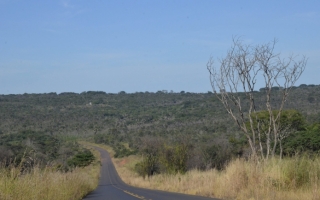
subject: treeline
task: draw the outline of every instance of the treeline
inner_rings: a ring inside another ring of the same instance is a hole
[[[111,132],[119,132],[127,139],[126,133],[129,132],[139,136],[148,135],[161,135],[174,132],[203,133],[219,133],[232,132],[236,131],[235,126],[229,123],[229,118],[223,107],[212,92],[204,93],[190,93],[186,92],[172,93],[164,91],[160,91],[156,93],[142,92],[127,94],[123,92],[116,94],[89,91],[78,94],[76,93],[61,93],[10,95],[0,95],[0,132],[7,133],[18,132],[22,130],[32,130],[41,131],[52,134],[58,134],[67,133],[77,135],[92,135],[96,133]],[[309,86],[305,87],[303,85],[292,90],[289,96],[285,109],[295,109],[299,111],[306,117],[308,121],[316,122],[320,119],[319,110],[320,86]],[[264,92],[256,92],[255,94],[261,106],[260,110],[264,110],[265,103],[263,102]],[[275,98],[271,100],[277,105],[278,100]]]

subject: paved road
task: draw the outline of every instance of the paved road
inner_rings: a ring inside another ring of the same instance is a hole
[[[148,200],[219,200],[210,198],[183,194],[167,192],[162,191],[145,189],[133,187],[126,184],[121,180],[117,173],[109,155],[108,152],[101,148],[93,147],[100,152],[101,160],[102,164],[100,181],[97,189],[92,192],[85,197],[84,200],[135,200],[139,199]]]

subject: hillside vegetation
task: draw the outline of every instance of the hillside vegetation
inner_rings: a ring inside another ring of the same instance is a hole
[[[239,154],[245,153],[245,149],[239,149],[237,143],[243,143],[242,138],[237,138],[238,129],[213,93],[190,93],[182,91],[178,93],[172,93],[165,91],[160,91],[155,93],[143,92],[128,94],[121,92],[117,94],[108,94],[104,92],[96,92],[91,91],[80,93],[61,93],[10,95],[0,95],[0,136],[30,130],[53,136],[66,137],[72,136],[90,138],[94,137],[96,142],[100,142],[115,145],[121,142],[128,142],[130,147],[134,147],[138,139],[145,136],[163,137],[174,141],[177,135],[188,135],[188,140],[194,143],[221,143],[229,144],[233,142],[231,146],[236,148],[231,150]],[[285,109],[294,109],[302,113],[308,123],[315,123],[320,121],[320,85],[302,85],[291,90]],[[264,111],[264,104],[263,99],[264,91],[261,89],[255,93],[260,109]],[[278,99],[272,99],[273,104],[277,104]],[[273,92],[278,92],[276,87]],[[122,147],[118,146],[120,152]]]
[[[250,156],[250,149],[245,138],[241,136],[239,129],[230,118],[220,102],[213,93],[190,93],[182,91],[178,93],[163,91],[159,91],[155,93],[147,92],[108,94],[104,92],[61,93],[9,95],[0,95],[0,145],[1,177],[3,181],[15,180],[26,182],[20,183],[27,185],[28,181],[40,183],[40,180],[32,180],[31,178],[52,176],[61,177],[73,176],[78,177],[84,167],[91,167],[95,159],[91,152],[78,145],[78,139],[109,145],[114,149],[114,157],[119,159],[136,158],[130,163],[129,172],[134,174],[125,176],[139,179],[143,184],[139,186],[163,189],[161,185],[184,185],[206,176],[205,173],[211,173],[210,178],[226,182],[230,181],[229,192],[224,190],[207,192],[196,189],[186,188],[173,190],[175,191],[227,198],[238,198],[237,191],[243,191],[243,199],[254,197],[262,199],[263,195],[271,191],[293,190],[302,191],[301,195],[318,195],[306,189],[318,190],[319,180],[320,125],[320,85],[302,85],[293,88],[285,105],[285,114],[296,113],[294,131],[283,139],[281,147],[277,146],[277,155],[281,151],[285,158],[280,165],[277,160],[271,160],[258,166],[247,161]],[[265,109],[264,100],[264,88],[254,93],[260,113],[262,117]],[[1,193],[7,199],[11,198],[10,193],[16,190],[0,187]],[[256,183],[262,186],[260,193],[249,192]],[[297,166],[301,160],[306,164],[296,171],[288,166]],[[278,95],[273,95],[272,103],[275,105],[279,103]],[[18,175],[13,176],[8,174],[11,169],[16,170]],[[11,188],[18,188],[18,182],[12,182]],[[278,199],[290,197],[279,193]],[[279,92],[280,88],[273,88],[273,94]],[[219,183],[210,182],[210,188]],[[145,181],[152,185],[146,186]],[[240,182],[245,184],[242,189]],[[315,174],[309,174],[311,169]],[[179,184],[173,182],[179,179]],[[87,192],[93,189],[91,185]],[[232,185],[238,181],[239,185]],[[208,183],[199,182],[199,185]]]
[[[182,91],[179,93],[169,93],[165,91],[160,91],[156,93],[142,92],[127,94],[124,91],[117,94],[110,94],[103,92],[90,92],[76,93],[64,93],[58,94],[54,93],[40,94],[6,95],[0,95],[0,134],[16,133],[22,130],[26,130],[43,131],[47,133],[56,135],[59,134],[90,135],[102,133],[107,133],[117,135],[118,139],[122,140],[129,137],[132,140],[132,136],[155,135],[166,135],[181,132],[194,135],[201,134],[217,135],[220,133],[232,132],[237,130],[229,120],[229,117],[221,104],[213,93],[190,93]],[[302,85],[292,90],[286,103],[286,109],[295,109],[302,113],[310,122],[314,122],[319,121],[320,99],[320,86],[316,85]],[[264,108],[263,95],[263,89],[259,89],[262,91],[255,93],[263,111]],[[272,99],[272,102],[277,103],[277,99]]]

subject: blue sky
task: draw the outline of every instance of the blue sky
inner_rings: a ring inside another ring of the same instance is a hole
[[[231,44],[233,36],[241,36],[245,42],[255,44],[265,43],[277,38],[276,52],[280,52],[285,57],[292,53],[308,57],[307,68],[296,85],[303,83],[320,85],[320,1],[276,0],[255,1],[251,0],[232,1],[198,0],[105,0],[69,0],[46,1],[40,0],[0,0],[0,94],[9,94],[63,92],[104,91],[114,93],[121,91],[131,92],[167,90],[197,92],[206,92],[211,90],[206,64],[211,55],[215,58],[223,58]]]

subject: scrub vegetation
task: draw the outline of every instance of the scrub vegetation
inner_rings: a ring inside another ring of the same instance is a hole
[[[282,112],[282,123],[290,126],[290,134],[286,134],[275,146],[275,156],[267,160],[261,159],[251,160],[251,146],[221,104],[214,93],[198,93],[159,91],[155,93],[147,92],[109,94],[102,92],[64,93],[9,95],[0,95],[0,158],[1,162],[0,179],[0,199],[50,199],[49,195],[55,195],[53,199],[80,199],[87,193],[96,187],[98,179],[99,163],[89,151],[76,141],[82,140],[107,145],[112,149],[118,172],[125,181],[133,185],[229,199],[316,199],[319,194],[320,107],[320,85],[302,85],[292,88]],[[253,117],[258,120],[252,123],[261,123],[271,115],[260,108]],[[255,91],[256,103],[262,106],[264,91],[263,87],[260,91]],[[262,142],[266,142],[267,137],[260,137]],[[275,96],[272,103],[277,104],[278,100]],[[277,87],[271,92],[278,92]],[[243,106],[244,111],[250,107]],[[75,189],[65,189],[70,186]]]

